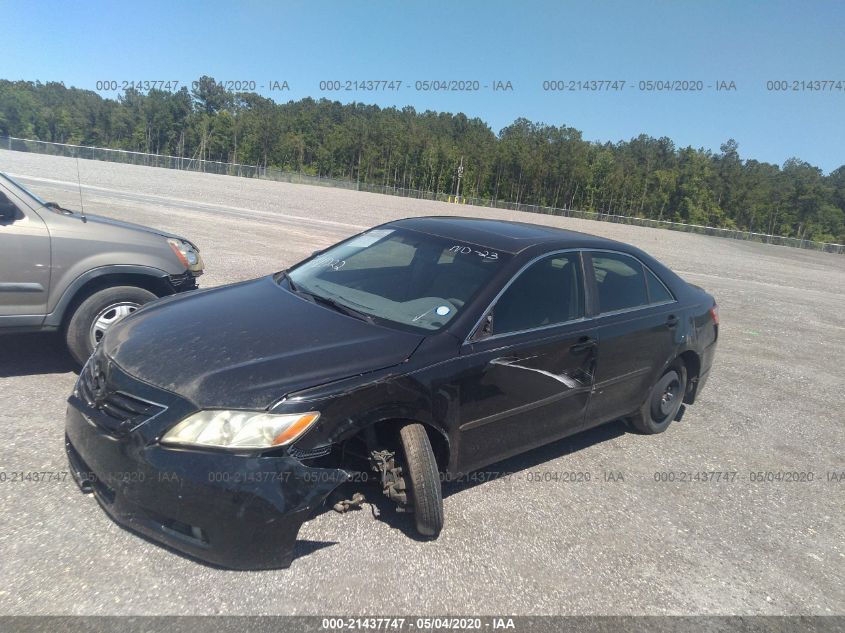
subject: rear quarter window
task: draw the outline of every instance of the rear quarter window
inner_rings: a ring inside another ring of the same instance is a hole
[[[674,301],[674,297],[662,281],[650,270],[647,268],[645,269],[647,286],[650,303],[654,304]]]

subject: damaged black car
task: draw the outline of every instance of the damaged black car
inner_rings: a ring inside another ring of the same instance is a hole
[[[662,433],[702,391],[713,361],[718,333],[718,309],[713,298],[637,248],[598,237],[537,225],[464,218],[417,218],[394,221],[352,237],[276,275],[156,301],[110,328],[82,371],[66,412],[66,448],[75,478],[118,523],[203,561],[240,570],[289,566],[299,528],[344,481],[360,482],[362,493],[339,505],[341,509],[372,493],[383,494],[413,516],[420,535],[435,538],[444,526],[441,482],[596,425],[624,417],[642,433]]]

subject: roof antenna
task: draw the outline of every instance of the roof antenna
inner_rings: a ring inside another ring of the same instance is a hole
[[[84,211],[83,200],[81,182],[79,166],[79,157],[77,152],[76,157],[77,176],[78,184],[80,199],[80,212],[81,218],[83,222],[88,222]]]

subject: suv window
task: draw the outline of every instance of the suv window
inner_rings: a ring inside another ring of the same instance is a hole
[[[674,298],[663,282],[653,273],[650,269],[646,268],[646,279],[649,298],[651,304],[674,301]]]
[[[21,217],[21,214],[16,205],[0,190],[0,224],[5,224],[13,222]]]
[[[550,256],[535,263],[521,273],[500,297],[493,310],[492,334],[497,334],[521,331],[568,321],[582,317],[584,313],[581,267],[578,252]]]
[[[640,262],[633,257],[621,254],[603,253],[592,255],[592,259],[598,296],[599,312],[604,313],[646,305],[649,303],[644,272],[644,268]]]

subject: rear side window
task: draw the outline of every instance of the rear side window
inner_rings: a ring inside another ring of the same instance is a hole
[[[577,253],[566,253],[547,257],[533,264],[519,275],[501,296],[493,310],[492,334],[498,334],[528,330],[573,320],[584,316],[582,280],[580,258]]]
[[[645,272],[649,298],[651,304],[674,301],[674,298],[670,292],[659,278],[650,270],[646,267]]]
[[[649,303],[644,272],[644,268],[640,262],[634,258],[626,255],[610,253],[594,253],[592,259],[598,296],[599,312],[604,313],[644,306]]]

